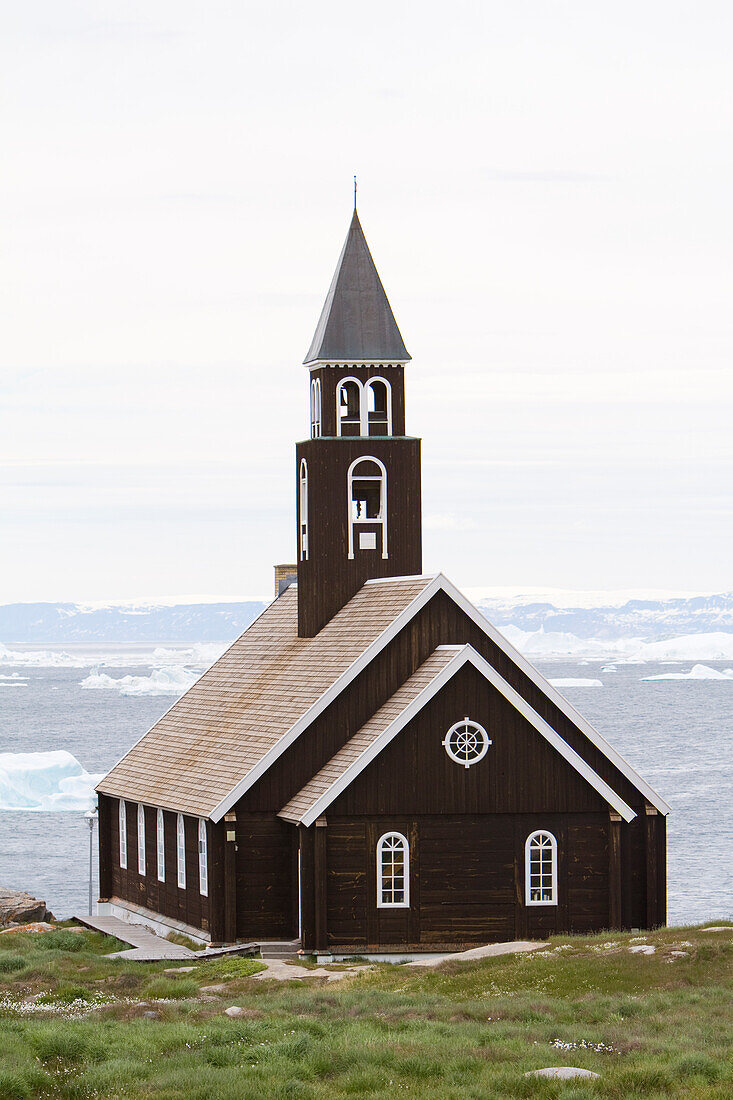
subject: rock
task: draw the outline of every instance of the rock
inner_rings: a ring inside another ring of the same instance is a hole
[[[669,952],[669,958],[676,958],[689,957],[689,952],[681,950],[673,950]]]
[[[12,890],[6,887],[0,886],[0,927],[12,924],[24,924],[54,920],[53,914],[48,911],[44,900],[38,899],[25,892]]]
[[[224,1014],[230,1017],[238,1017],[244,1015],[244,1009],[239,1006],[230,1006],[224,1010]]]
[[[652,955],[656,953],[656,948],[654,945],[646,944],[639,944],[634,946],[630,946],[628,950],[632,953],[640,953],[646,955]]]
[[[200,987],[200,992],[207,994],[219,994],[225,992],[227,988],[226,983],[219,983],[217,984],[209,985]]]
[[[197,968],[193,966],[185,966],[183,967],[171,968],[167,968],[162,971],[166,974],[185,974],[194,972]]]
[[[148,1019],[159,1019],[159,1012],[152,1010],[150,1010],[143,1013],[143,1018]]]
[[[548,1067],[525,1073],[524,1077],[544,1077],[560,1079],[568,1079],[577,1077],[586,1078],[599,1078],[600,1075],[591,1071],[582,1068],[574,1067]]]
[[[54,925],[46,922],[34,922],[26,924],[13,924],[6,928],[0,929],[0,935],[5,934],[18,933],[38,933],[51,932],[56,930]]]
[[[709,926],[698,930],[701,932],[707,933],[712,932],[733,932],[733,926],[729,925],[730,926]]]

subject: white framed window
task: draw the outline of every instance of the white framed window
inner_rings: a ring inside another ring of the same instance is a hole
[[[321,382],[318,378],[311,381],[310,397],[311,417],[311,437],[316,438],[320,437],[322,433],[322,401]]]
[[[442,742],[448,756],[455,762],[463,766],[467,769],[483,758],[492,742],[488,737],[486,730],[478,723],[466,717],[451,727]]]
[[[145,876],[146,872],[146,859],[145,846],[146,842],[145,831],[145,810],[143,804],[138,804],[137,811],[137,850],[138,872],[141,876]]]
[[[119,805],[119,859],[121,868],[127,868],[127,821],[126,804],[124,800],[120,798]]]
[[[186,889],[186,860],[185,837],[185,829],[184,818],[182,814],[178,814],[177,817],[177,878],[178,888]]]
[[[376,376],[369,379],[366,384],[366,412],[367,418],[366,431],[362,430],[363,435],[392,436],[392,391],[390,382],[385,378],[380,376]]]
[[[208,875],[207,832],[206,821],[203,819],[199,819],[198,826],[198,847],[199,869],[199,884],[200,894],[204,896],[208,896]]]
[[[160,882],[165,882],[165,841],[164,814],[162,809],[158,808],[156,818],[156,840],[157,862],[157,877]]]
[[[300,556],[300,560],[308,560],[308,471],[306,459],[302,458],[300,463],[299,476],[299,538],[300,544],[299,548]]]
[[[383,835],[379,840],[377,846],[377,908],[409,908],[409,873],[410,869],[409,846],[406,836],[397,832],[391,832]]]
[[[338,382],[336,391],[337,419],[337,436],[390,436],[392,432],[392,389],[389,380],[381,376],[373,376],[364,383],[352,377],[342,379]]]
[[[345,378],[338,382],[336,392],[337,436],[359,436],[369,433],[363,431],[362,418],[362,411],[364,404],[362,383],[356,378]]]
[[[548,905],[557,905],[557,841],[553,834],[544,830],[539,830],[530,834],[525,844],[525,898],[527,906]]]
[[[387,475],[385,466],[380,460],[372,456],[364,456],[355,460],[349,467],[347,480],[348,502],[348,558],[353,559],[355,555],[355,531],[366,524],[366,532],[361,532],[358,541],[359,549],[376,549],[376,540],[363,540],[363,533],[368,533],[370,528],[376,534],[374,528],[381,528],[382,559],[388,559],[387,522]]]

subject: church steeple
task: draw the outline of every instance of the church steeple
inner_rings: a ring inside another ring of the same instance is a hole
[[[311,439],[297,445],[298,614],[300,636],[315,635],[369,578],[412,575],[421,573],[420,440],[405,435],[404,364],[410,359],[364,236],[355,206],[351,223],[305,364],[310,372]]]
[[[352,220],[312,342],[304,363],[364,360],[390,362],[406,362],[411,358],[405,346],[361,227],[355,204]]]

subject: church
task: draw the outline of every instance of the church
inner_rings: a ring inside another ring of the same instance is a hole
[[[663,925],[666,917],[666,804],[631,766],[443,575],[422,573],[420,439],[407,434],[404,377],[410,359],[355,210],[305,364],[309,376],[310,437],[296,445],[295,478],[297,564],[276,567],[276,597],[254,622],[113,768],[99,786],[100,910],[166,933],[176,929],[203,943],[290,941],[308,953],[395,954],[456,950],[481,943]]]

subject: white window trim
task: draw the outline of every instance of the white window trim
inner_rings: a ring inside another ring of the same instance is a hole
[[[525,905],[530,906],[558,906],[557,842],[556,838],[547,828],[533,831],[528,837],[525,844]],[[532,843],[537,837],[546,837],[550,839],[551,845],[551,900],[531,900],[531,885],[530,870]]]
[[[365,396],[363,383],[357,378],[349,376],[339,380],[336,389],[336,406],[337,436],[342,437],[342,425],[344,418],[342,414],[341,401],[341,394],[346,385],[353,382],[357,386],[359,393],[359,434],[364,435],[363,427],[364,423]]]
[[[311,380],[311,438],[319,438],[322,433],[322,401],[321,380],[319,378]]]
[[[127,867],[127,829],[126,804],[124,799],[120,799],[118,808],[119,820],[119,853],[120,867],[126,869]]]
[[[145,810],[143,804],[138,803],[137,810],[137,850],[138,872],[143,878],[146,874],[146,858],[145,843],[146,839],[145,820]]]
[[[204,818],[199,818],[198,827],[198,845],[199,867],[199,891],[202,896],[208,896],[208,848],[206,822]]]
[[[177,814],[176,835],[177,880],[178,887],[182,889],[186,889],[185,844],[185,827],[183,814]]]
[[[355,526],[365,524],[371,526],[380,526],[382,533],[382,559],[388,559],[387,510],[387,472],[383,463],[372,455],[362,455],[351,463],[348,470],[347,485],[348,559],[354,559],[354,532]],[[352,496],[354,480],[361,481],[378,481],[380,485],[380,507],[379,516],[375,518],[356,519],[353,515],[353,507]],[[372,475],[361,476],[354,473],[359,464],[367,461],[375,463],[381,469],[381,474],[378,478]]]
[[[165,882],[165,839],[164,816],[163,810],[158,807],[156,817],[156,841],[157,863],[157,877],[160,882]]]
[[[362,434],[369,436],[369,391],[377,381],[384,384],[386,388],[386,408],[387,436],[392,437],[392,389],[390,381],[382,376],[377,375],[368,379],[365,385],[364,396],[364,402],[365,408],[362,417]],[[366,417],[366,431],[363,430],[364,426],[364,417]]]
[[[386,410],[387,436],[392,436],[392,389],[390,381],[381,375],[376,375],[363,382],[358,378],[350,376],[340,379],[336,388],[336,410],[337,436],[341,437],[344,418],[342,414],[341,393],[347,383],[355,383],[359,392],[359,433],[361,437],[370,437],[369,424],[369,391],[375,382],[381,382],[385,385],[387,393]],[[352,425],[355,421],[349,421]]]
[[[443,747],[451,760],[467,769],[484,758],[492,742],[483,726],[466,716],[460,721],[456,723],[449,729],[442,742]],[[478,754],[470,760],[466,760],[455,754],[453,751],[450,743],[452,735],[465,725],[469,725],[473,727],[482,735],[483,741],[483,746]]]
[[[308,469],[306,460],[302,457],[299,472],[299,548],[300,560],[308,560]]]
[[[410,852],[409,843],[404,834],[392,830],[382,835],[378,840],[376,852],[376,866],[377,908],[410,908]],[[401,902],[386,902],[382,900],[383,879],[382,872],[382,854],[385,842],[392,838],[397,838],[403,846],[404,858],[404,894],[405,900]]]

